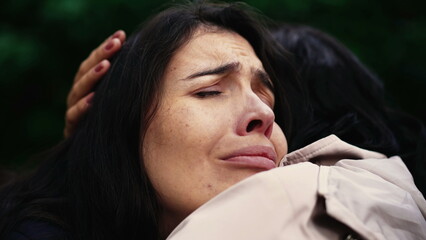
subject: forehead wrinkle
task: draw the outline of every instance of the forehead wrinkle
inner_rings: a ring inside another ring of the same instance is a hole
[[[187,43],[179,50],[173,58],[178,64],[169,69],[173,71],[179,68],[187,69],[181,73],[183,73],[178,80],[192,79],[199,76],[210,75],[216,75],[235,72],[239,72],[243,68],[249,67],[249,71],[254,72],[252,78],[258,79],[262,82],[268,81],[267,75],[263,70],[262,64],[256,55],[251,45],[244,39],[244,43],[235,44],[234,38],[237,37],[243,38],[237,34],[237,33],[220,28],[216,29],[200,27],[194,33]],[[230,36],[231,41],[229,42],[225,41],[225,47],[230,47],[230,49],[224,54],[220,43],[212,48],[206,48],[204,44],[212,44],[216,45],[218,40],[213,38],[207,41],[196,41],[200,38],[211,33],[228,33],[236,36]],[[194,58],[197,58],[203,55],[204,60],[193,62]],[[252,59],[246,59],[253,54],[257,58],[254,63]],[[186,51],[191,50],[182,56],[182,51]],[[195,46],[188,46],[196,42],[197,42]],[[252,70],[258,68],[258,73]],[[250,49],[248,51],[246,44]],[[193,49],[199,49],[196,51]]]

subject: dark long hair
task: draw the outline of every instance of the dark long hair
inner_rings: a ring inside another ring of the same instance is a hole
[[[299,89],[291,66],[287,64],[286,55],[276,48],[265,29],[258,21],[254,13],[241,4],[217,4],[201,3],[170,8],[157,15],[147,22],[128,39],[118,54],[112,61],[111,69],[97,87],[91,109],[80,123],[75,133],[46,155],[46,161],[33,175],[3,189],[0,196],[0,238],[17,228],[20,223],[27,220],[45,221],[62,229],[73,239],[160,239],[158,215],[162,210],[152,185],[145,172],[141,152],[145,132],[161,98],[162,77],[167,65],[175,51],[187,41],[200,25],[214,26],[236,32],[246,39],[251,44],[272,80],[277,94],[276,109],[280,109],[276,116],[276,120],[284,129],[288,136],[292,136],[289,100],[279,98],[283,97],[296,99]],[[277,81],[278,77],[287,81]]]
[[[297,25],[280,24],[272,30],[274,38],[293,55],[297,71],[308,94],[310,109],[310,117],[302,118],[303,124],[295,126],[296,138],[289,142],[289,149],[291,150],[299,148],[330,134],[334,134],[347,142],[363,148],[383,153],[389,156],[400,155],[412,173],[420,190],[425,194],[426,170],[426,131],[422,122],[389,106],[385,101],[385,91],[382,81],[358,60],[352,52],[332,37],[320,31],[307,26]]]

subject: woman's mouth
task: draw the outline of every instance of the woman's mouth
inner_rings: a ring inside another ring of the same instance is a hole
[[[252,146],[239,149],[233,152],[221,160],[245,167],[254,168],[259,168],[268,170],[276,167],[276,159],[277,157],[275,151],[270,147],[255,145],[257,146]]]

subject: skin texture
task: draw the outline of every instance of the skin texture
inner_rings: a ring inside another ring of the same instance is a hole
[[[164,208],[162,219],[164,225],[172,227],[205,202],[236,183],[256,173],[275,167],[283,155],[287,153],[287,143],[283,132],[274,122],[274,114],[272,109],[274,104],[274,95],[270,89],[267,76],[260,61],[249,43],[238,34],[223,30],[199,29],[186,45],[182,46],[171,59],[163,78],[164,84],[160,105],[146,134],[142,151],[145,168]],[[264,156],[244,156],[240,158],[228,158],[237,152],[241,155],[264,154],[264,151],[273,153],[273,161]],[[217,68],[225,66],[221,70]]]

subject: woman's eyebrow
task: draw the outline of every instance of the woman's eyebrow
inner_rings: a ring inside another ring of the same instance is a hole
[[[220,66],[213,69],[209,69],[205,70],[192,74],[182,80],[188,80],[203,76],[212,75],[218,75],[227,73],[235,71],[239,68],[240,64],[239,62],[231,62],[233,63],[228,63]]]

